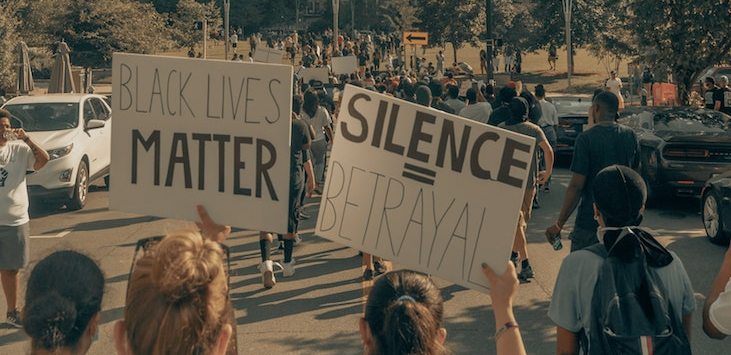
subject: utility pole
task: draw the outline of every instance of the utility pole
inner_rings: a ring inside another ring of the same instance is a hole
[[[493,37],[493,0],[486,0],[486,32],[487,36],[486,55],[487,77],[488,80],[494,80],[494,73],[493,56],[495,52],[495,40]]]
[[[565,32],[566,36],[567,56],[567,69],[568,87],[571,87],[571,83],[573,68],[573,52],[571,36],[571,22],[572,16],[573,0],[563,0],[563,8],[565,19]]]
[[[338,50],[339,27],[339,21],[338,17],[339,13],[339,8],[340,0],[332,0],[333,12],[333,31],[332,46],[333,48],[331,56]]]
[[[224,60],[229,60],[229,49],[230,43],[229,39],[230,33],[229,34],[230,28],[229,18],[230,10],[230,0],[223,0],[224,16],[224,28],[225,56]]]
[[[203,59],[207,59],[207,49],[208,29],[208,23],[207,18],[204,18],[203,21],[202,25],[203,29]]]
[[[355,0],[350,0],[351,8],[351,36],[354,36],[355,32]]]

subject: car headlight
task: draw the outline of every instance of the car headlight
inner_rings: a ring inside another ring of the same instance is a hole
[[[47,151],[49,155],[50,160],[54,160],[63,157],[67,155],[72,151],[73,145],[73,144],[68,145],[68,146],[60,148],[49,150]]]

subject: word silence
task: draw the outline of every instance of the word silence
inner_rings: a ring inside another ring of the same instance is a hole
[[[345,91],[315,233],[326,238],[393,261],[398,264],[419,271],[433,274],[469,288],[486,292],[487,286],[480,266],[484,261],[499,272],[503,271],[513,242],[523,195],[534,152],[535,139],[348,85]]]
[[[288,66],[189,59],[123,54],[115,54],[113,62],[113,106],[115,113],[112,140],[112,166],[114,183],[111,189],[111,207],[118,210],[164,217],[194,219],[195,205],[202,204],[223,223],[259,230],[286,233],[289,185],[289,141],[291,122],[292,69]]]

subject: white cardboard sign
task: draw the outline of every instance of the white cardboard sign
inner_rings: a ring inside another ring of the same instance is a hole
[[[534,138],[525,136],[352,86],[347,86],[344,94],[315,233],[331,240],[390,260],[413,270],[433,274],[466,287],[485,292],[488,287],[481,270],[481,263],[486,262],[498,272],[503,272],[512,247],[530,166],[533,160]]]
[[[308,83],[312,80],[316,80],[325,83],[329,83],[329,77],[328,68],[322,67],[318,68],[305,68],[301,69],[299,73],[304,83]]]
[[[111,209],[141,214],[195,220],[195,204],[203,204],[219,223],[230,224],[250,229],[281,233],[287,231],[291,118],[292,67],[283,65],[253,64],[242,65],[233,62],[151,56],[116,53],[113,59],[113,93],[114,127],[112,134],[112,166]]]
[[[255,50],[253,57],[253,61],[261,63],[281,64],[286,55],[286,52],[274,49],[272,48],[262,47]]]
[[[334,75],[348,74],[355,73],[358,69],[358,62],[356,56],[345,56],[343,57],[332,57],[332,71]]]

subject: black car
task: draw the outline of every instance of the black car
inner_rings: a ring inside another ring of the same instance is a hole
[[[701,208],[704,227],[708,236],[712,242],[717,244],[728,245],[731,234],[731,169],[726,172],[712,178],[706,183],[702,191],[702,199]]]
[[[728,171],[731,167],[731,135],[729,123],[731,117],[716,111],[684,107],[661,108],[657,107],[641,107],[637,108],[629,108],[622,113],[619,122],[632,128],[637,133],[641,147],[640,172],[647,184],[651,199],[666,195],[699,197],[706,181],[716,175]]]
[[[584,131],[588,123],[588,112],[591,105],[591,97],[581,97],[567,96],[565,97],[555,97],[549,98],[557,110],[559,120],[559,124],[556,128],[557,134],[557,141],[556,154],[573,154],[576,137]]]

